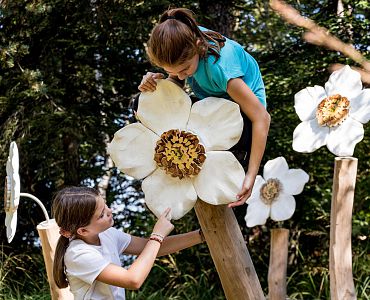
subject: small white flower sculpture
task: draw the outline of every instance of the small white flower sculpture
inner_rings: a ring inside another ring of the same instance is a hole
[[[7,238],[9,243],[13,240],[16,231],[17,223],[17,209],[19,204],[20,194],[20,188],[19,165],[19,159],[18,150],[17,146],[15,142],[11,142],[10,147],[8,159],[6,165],[6,178],[4,194],[4,207],[6,214],[5,222]]]
[[[301,169],[289,169],[288,165],[284,157],[280,157],[270,160],[264,165],[263,176],[257,175],[250,198],[246,201],[248,205],[245,220],[248,227],[265,224],[268,217],[275,221],[281,221],[289,219],[293,214],[295,210],[296,204],[295,200],[293,196],[302,192],[304,185],[308,182],[309,178],[308,174]]]
[[[199,101],[192,105],[190,98],[182,89],[175,84],[167,80],[158,80],[156,92],[140,94],[137,117],[140,122],[128,125],[116,132],[112,141],[108,146],[108,151],[118,169],[137,179],[145,178],[142,183],[142,188],[145,195],[145,201],[148,207],[157,217],[168,207],[171,207],[172,219],[179,219],[194,207],[197,197],[212,205],[225,204],[236,201],[236,194],[240,190],[245,174],[243,168],[231,152],[225,151],[237,143],[240,138],[243,127],[243,122],[239,106],[230,100],[211,97]]]
[[[295,129],[293,135],[293,150],[300,152],[312,152],[324,145],[336,156],[352,156],[354,151],[355,145],[363,139],[364,135],[363,125],[369,121],[370,117],[370,89],[362,89],[360,74],[346,66],[332,73],[325,85],[325,89],[320,86],[308,87],[302,90],[295,95],[295,110],[297,114],[302,122]]]

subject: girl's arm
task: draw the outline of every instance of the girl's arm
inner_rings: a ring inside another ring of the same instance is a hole
[[[98,276],[95,280],[111,285],[121,287],[129,289],[139,289],[144,282],[148,275],[153,265],[160,247],[160,243],[156,241],[151,240],[147,241],[147,242],[141,253],[130,267],[126,269],[120,266],[114,264],[110,264],[106,267],[103,270]]]
[[[159,251],[157,256],[161,256],[173,253],[195,245],[204,242],[199,230],[195,230],[187,233],[170,236],[165,238]],[[126,254],[136,255],[140,254],[147,243],[148,239],[132,236],[131,242],[124,252]]]
[[[127,270],[120,266],[114,264],[110,264],[97,276],[96,280],[100,281],[109,285],[112,285],[130,289],[137,289],[141,287],[148,275],[154,263],[161,245],[160,241],[152,240],[147,240],[140,254],[131,266]],[[153,229],[154,232],[160,235],[166,236],[171,232],[174,227],[169,220],[170,208],[167,208],[161,216],[160,216]],[[132,244],[133,240],[129,243]]]
[[[241,109],[251,121],[252,125],[252,141],[250,157],[248,168],[241,191],[238,193],[237,197],[238,201],[229,204],[228,207],[235,207],[244,204],[250,195],[254,184],[265,149],[270,122],[270,116],[264,107],[253,92],[243,80],[239,78],[228,80],[227,92],[234,101],[239,104]]]

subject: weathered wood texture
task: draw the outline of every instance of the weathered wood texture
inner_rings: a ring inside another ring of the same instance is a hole
[[[56,247],[59,236],[59,228],[54,219],[51,219],[49,222],[45,221],[41,223],[37,226],[38,233],[40,237],[42,248],[43,255],[50,287],[50,291],[52,300],[72,300],[74,299],[73,295],[68,288],[60,289],[55,284],[52,271],[55,252]]]
[[[270,258],[268,276],[269,297],[267,298],[270,300],[285,300],[287,296],[286,276],[287,274],[288,249],[289,239],[289,230],[282,228],[278,228],[274,229],[271,229],[271,237]]]
[[[228,300],[257,300],[265,299],[264,295],[249,253],[233,211],[225,205],[220,205],[216,206],[208,204],[198,199],[195,208],[196,214],[205,237],[213,260],[220,278],[225,295]]]
[[[356,178],[357,170],[357,158],[344,158],[336,157],[335,162],[333,184],[331,209],[330,230],[329,270],[330,272],[330,286],[331,300],[351,300],[356,299],[356,295],[352,272],[352,255],[351,244],[352,222],[352,211]]]

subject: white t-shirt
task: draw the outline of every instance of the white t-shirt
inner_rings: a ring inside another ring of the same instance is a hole
[[[95,280],[105,267],[112,263],[121,266],[119,255],[125,250],[131,241],[131,236],[112,227],[99,234],[101,246],[90,245],[79,239],[72,240],[66,251],[64,258],[67,278],[69,282],[70,288],[75,300],[106,300],[110,299],[119,300],[125,300],[125,289],[120,287],[112,286],[106,284]]]

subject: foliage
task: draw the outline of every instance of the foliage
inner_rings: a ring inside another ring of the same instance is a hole
[[[0,299],[14,300],[17,299],[27,299],[50,300],[50,294],[49,287],[46,276],[46,272],[43,259],[41,253],[36,254],[29,251],[18,254],[11,251],[8,255],[9,250],[13,251],[13,249],[5,249],[5,247],[1,247],[0,250]]]
[[[106,199],[115,207],[116,225],[136,235],[145,235],[154,224],[154,218],[144,207],[139,183],[109,167],[105,147],[116,131],[133,115],[128,105],[143,74],[152,68],[144,55],[144,44],[151,28],[162,11],[169,7],[171,2],[164,0],[155,0],[148,2],[112,0],[105,1],[13,0],[0,3],[0,160],[4,167],[10,141],[16,140],[20,150],[21,191],[32,193],[42,200],[49,210],[53,193],[63,185],[74,184],[97,185],[105,174],[110,176]],[[293,218],[283,224],[276,224],[270,221],[264,226],[247,229],[244,223],[245,207],[238,207],[235,211],[262,286],[267,295],[267,272],[269,256],[270,227],[283,226],[290,229],[290,241],[288,275],[288,294],[293,299],[329,299],[328,263],[331,192],[334,156],[323,147],[311,155],[294,152],[291,146],[292,134],[299,121],[294,111],[294,94],[304,87],[324,84],[329,76],[328,67],[331,63],[355,64],[350,60],[337,53],[305,43],[301,37],[302,30],[285,23],[268,7],[268,1],[253,0],[223,1],[176,1],[175,6],[185,6],[193,9],[206,27],[228,33],[246,47],[258,61],[265,81],[268,98],[268,107],[272,120],[266,152],[262,163],[283,155],[291,168],[301,168],[311,175],[303,193],[296,197],[297,207]],[[159,259],[148,280],[139,292],[127,291],[128,299],[223,299],[222,289],[215,269],[206,246],[200,245],[173,255]],[[19,210],[18,232],[10,247],[2,247],[0,297],[16,300],[20,293],[24,299],[34,292],[47,286],[37,243],[36,225],[43,220],[43,214],[34,204],[22,198]],[[370,188],[368,183],[370,170],[370,126],[365,124],[365,139],[355,147],[355,155],[358,159],[358,174],[353,212],[353,271],[358,299],[369,299],[370,291],[368,232],[370,221]],[[290,0],[290,4],[344,41],[353,44],[365,57],[370,58],[370,4],[363,0],[344,1],[345,13],[341,18],[336,15],[336,1],[322,0]],[[199,227],[193,211],[175,223],[176,232],[180,233]],[[32,281],[26,282],[28,265],[35,265]],[[1,244],[6,243],[4,226],[0,224]],[[0,179],[5,175],[5,168],[1,168]]]

